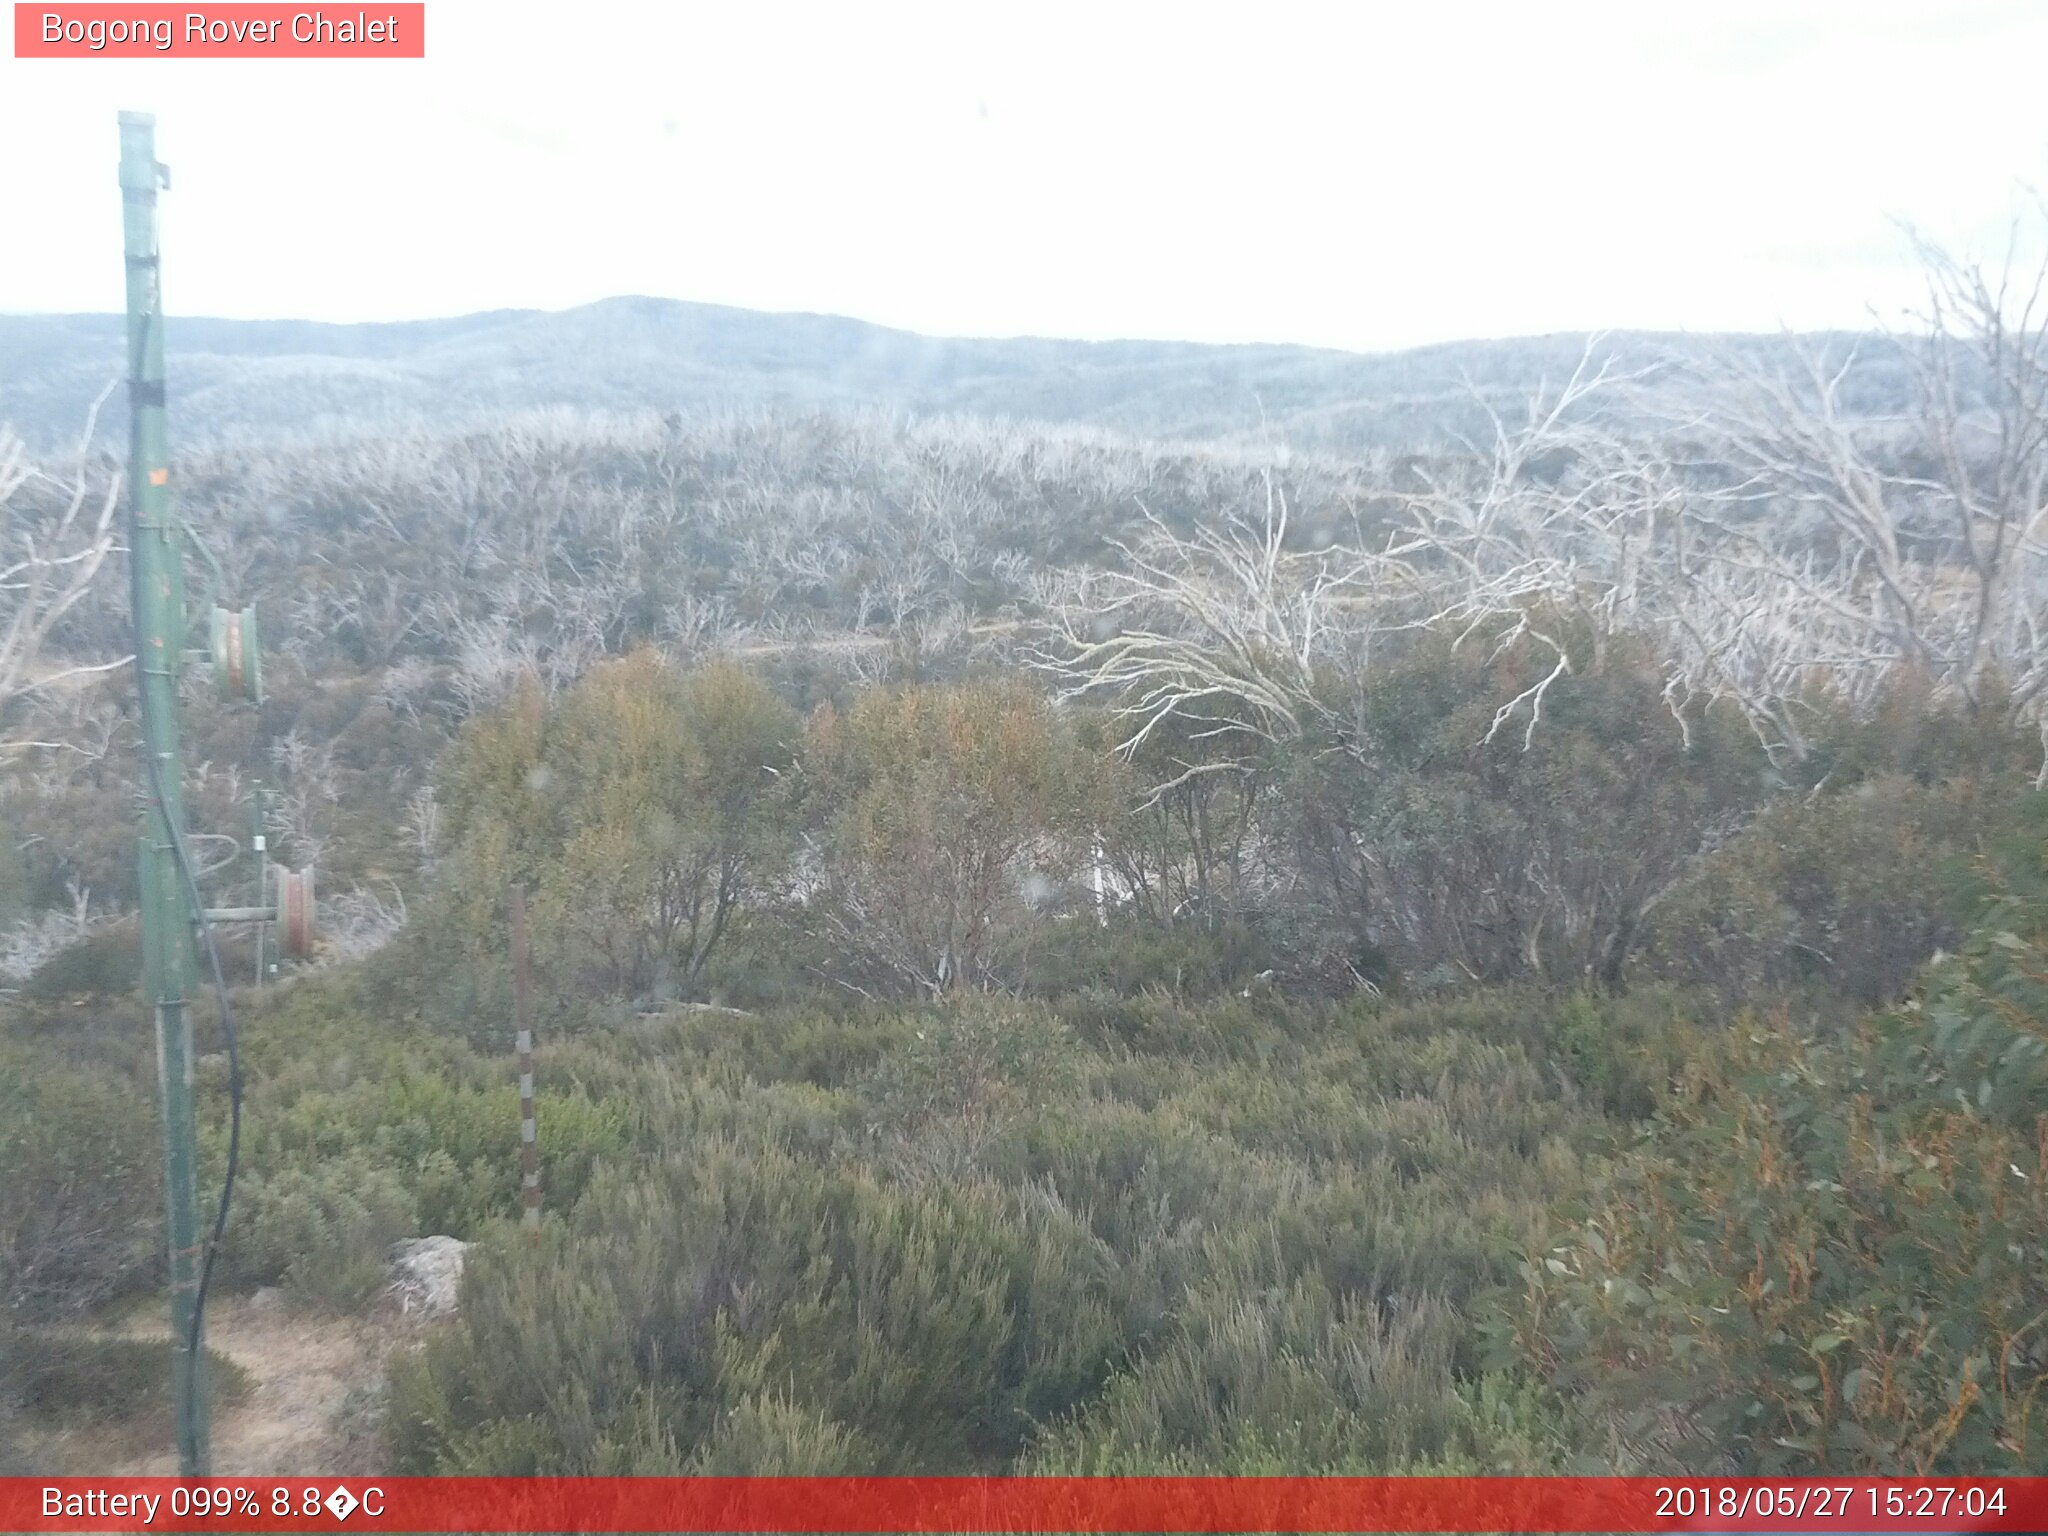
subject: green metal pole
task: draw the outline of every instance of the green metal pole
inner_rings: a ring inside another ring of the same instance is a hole
[[[165,1152],[173,1379],[181,1475],[208,1475],[209,1437],[203,1350],[193,1348],[201,1253],[197,1192],[197,1143],[191,1022],[186,1008],[194,919],[172,841],[184,828],[177,694],[186,632],[181,548],[170,506],[164,379],[164,343],[157,227],[157,192],[165,173],[155,157],[153,116],[123,112],[119,117],[132,427],[129,472],[137,673],[149,796],[140,859],[145,994],[154,1006]]]
[[[260,782],[253,786],[252,831],[251,845],[256,859],[255,906],[262,907],[269,899],[267,840],[267,792]],[[258,920],[255,925],[255,963],[256,983],[260,988],[266,979],[266,920]]]

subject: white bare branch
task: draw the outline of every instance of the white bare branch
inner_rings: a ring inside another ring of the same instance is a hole
[[[112,385],[92,405],[76,458],[68,472],[58,473],[32,463],[20,438],[0,427],[0,711],[13,701],[61,683],[120,666],[122,661],[53,660],[50,648],[62,622],[90,593],[109,554],[116,548],[115,517],[120,488],[119,474],[97,471],[90,451],[99,411],[111,392]],[[0,754],[28,750],[33,742],[0,742]]]

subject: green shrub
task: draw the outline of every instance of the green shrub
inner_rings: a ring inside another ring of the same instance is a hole
[[[28,1452],[24,1439],[21,1380],[24,1373],[19,1362],[24,1341],[22,1331],[10,1315],[0,1310],[0,1476],[21,1476],[30,1473]]]
[[[806,906],[844,952],[842,975],[930,997],[960,989],[986,989],[1024,968],[1050,912],[1061,905],[1088,866],[1096,831],[1116,809],[1110,760],[1079,742],[1065,719],[1025,682],[1010,680],[947,688],[872,690],[844,713],[823,706],[807,725],[800,750],[806,814],[817,830],[818,884]]]
[[[786,780],[798,724],[793,713],[761,680],[726,661],[683,675],[644,650],[596,666],[554,702],[525,690],[503,710],[472,720],[453,751],[444,774],[450,844],[437,904],[454,946],[471,960],[504,954],[507,927],[501,894],[517,881],[528,887],[535,967],[556,995],[672,998],[692,990],[737,912],[776,890],[793,845]]]
[[[1325,947],[1355,952],[1364,976],[1389,967],[1406,990],[1424,991],[1533,978],[1561,985],[1612,984],[1636,948],[1642,922],[1716,828],[1771,794],[1770,768],[1750,731],[1726,708],[1692,711],[1683,730],[1667,707],[1663,661],[1639,641],[1598,636],[1577,616],[1558,614],[1544,620],[1570,651],[1571,669],[1545,690],[1540,727],[1530,731],[1527,702],[1506,717],[1503,708],[1541,683],[1557,664],[1556,652],[1527,638],[1505,645],[1424,638],[1363,675],[1341,732],[1306,742],[1287,759],[1268,837],[1298,886],[1303,919],[1328,931]]]
[[[746,1016],[688,1009],[635,1017],[606,1032],[573,1038],[556,1045],[543,1044],[550,1080],[597,1099],[626,1094],[649,1070],[680,1065],[705,1074],[732,1073],[761,1082],[807,1082],[823,1087],[842,1087],[868,1074],[885,1054],[912,1038],[918,1025],[915,1011],[863,1002],[852,1008],[827,1009],[808,999],[804,1005]]]
[[[154,1102],[117,1072],[72,1066],[49,1053],[0,1037],[0,1215],[0,1309],[30,1317],[88,1308],[144,1281],[157,1266],[161,1220],[161,1150]]]
[[[803,1408],[789,1397],[762,1393],[743,1398],[718,1418],[709,1435],[684,1464],[689,1475],[721,1477],[756,1476],[865,1476],[882,1460],[872,1445],[815,1410]]]
[[[255,1079],[247,1098],[243,1166],[257,1174],[320,1170],[330,1166],[374,1168],[401,1184],[423,1230],[467,1237],[487,1221],[517,1208],[520,1116],[515,1059],[509,1052],[481,1056],[448,1037],[412,1031],[379,1031],[364,1020],[360,990],[298,984],[280,990],[293,996],[252,1011],[243,1028],[252,1040],[247,1069]],[[574,1200],[599,1158],[621,1154],[637,1135],[629,1102],[617,1097],[602,1105],[554,1074],[554,1056],[544,1047],[539,1060],[538,1131],[552,1199]],[[216,1169],[224,1144],[224,1072],[202,1083],[217,1112],[208,1138]]]
[[[1898,999],[1918,968],[1939,948],[1953,947],[1962,934],[1956,894],[1959,871],[2011,814],[1972,782],[1954,781],[1931,787],[1901,775],[1883,775],[1819,797],[1786,798],[1769,807],[1729,842],[1699,862],[1653,915],[1646,935],[1644,969],[1715,990],[1731,1003],[1762,1001],[1794,991],[1855,1006],[1879,1006]]]
[[[1345,1299],[1311,1278],[1257,1298],[1221,1285],[1206,1286],[1191,1299],[1175,1340],[1120,1377],[1088,1408],[1057,1426],[1030,1457],[1033,1473],[1067,1475],[1392,1475],[1431,1472],[1528,1473],[1558,1470],[1563,1459],[1562,1419],[1535,1393],[1496,1377],[1463,1384],[1452,1373],[1454,1341],[1462,1327],[1446,1308],[1424,1296],[1386,1305]]]
[[[489,1246],[473,1260],[460,1325],[394,1381],[393,1447],[407,1470],[600,1471],[641,1464],[650,1448],[716,1455],[720,1423],[765,1393],[788,1391],[819,1421],[861,1438],[882,1471],[966,1465],[1016,1449],[1035,1414],[1062,1410],[1106,1369],[1117,1341],[1085,1231],[967,1193],[892,1189],[857,1169],[824,1168],[780,1154],[703,1146],[644,1175],[601,1175],[562,1229],[543,1242]]]
[[[1610,1118],[1638,1121],[1652,1114],[1670,1085],[1700,1048],[1703,1027],[1694,1021],[1705,1011],[1696,995],[1646,983],[1622,992],[1581,993],[1558,1001],[1543,1013],[1548,1022],[1537,1050],[1555,1060],[1561,1069]]]
[[[815,931],[801,911],[768,910],[736,912],[721,944],[709,954],[699,972],[693,993],[714,1005],[744,1009],[759,1014],[769,1010],[798,1010],[824,1002],[859,1002],[859,995],[833,985],[834,948],[825,936]]]
[[[861,1086],[878,1126],[912,1137],[937,1121],[974,1121],[995,1130],[1025,1114],[1042,1112],[1055,1104],[1070,1104],[1086,1094],[1092,1056],[1060,1020],[1037,1008],[1008,1006],[971,998],[960,1005],[914,1015],[916,1026],[897,1048],[883,1056]]]
[[[132,920],[113,924],[56,952],[23,983],[20,995],[30,1002],[133,992],[138,987],[141,970],[140,928]]]
[[[170,1345],[168,1341],[64,1332],[20,1335],[7,1357],[8,1373],[23,1412],[47,1424],[71,1429],[83,1425],[168,1420],[173,1410]],[[210,1346],[205,1352],[208,1392],[216,1405],[232,1404],[245,1396],[251,1383],[245,1370]]]
[[[1079,914],[1034,937],[1027,967],[1019,967],[1029,995],[1059,999],[1082,991],[1127,996],[1153,988],[1184,997],[1203,998],[1244,988],[1285,960],[1268,938],[1244,919],[1170,924],[1120,915],[1103,924],[1088,914]]]
[[[2005,893],[1984,906],[1961,955],[1932,967],[1918,996],[1849,1030],[1795,1031],[1788,1022],[1746,1021],[1702,1053],[1642,1144],[1630,1153],[1582,1214],[1531,1262],[1513,1341],[1604,1435],[1643,1446],[1661,1466],[1702,1466],[1726,1455],[1743,1470],[1994,1475],[2048,1469],[2048,1440],[2032,1410],[2048,1372],[2048,1308],[2048,968],[2048,906],[2037,813],[2024,855],[2010,867]]]
[[[235,1211],[223,1253],[223,1273],[243,1285],[282,1285],[310,1301],[341,1310],[358,1309],[379,1291],[386,1277],[391,1244],[420,1230],[415,1199],[394,1174],[378,1167],[344,1161],[309,1168],[254,1171],[238,1183]]]

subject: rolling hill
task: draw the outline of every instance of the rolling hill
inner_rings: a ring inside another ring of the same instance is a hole
[[[1216,439],[1271,434],[1299,445],[1347,449],[1408,445],[1485,426],[1473,396],[1515,399],[1569,374],[1586,342],[1578,335],[1452,343],[1376,356],[1284,345],[1222,346],[1172,342],[932,338],[835,316],[764,313],[663,299],[625,296],[562,312],[500,311],[430,321],[366,324],[171,318],[168,337],[176,432],[184,443],[354,433],[399,425],[460,426],[527,409],[656,410],[691,415],[754,406],[952,413],[1101,426],[1148,436]],[[119,315],[0,315],[0,416],[34,445],[56,445],[75,435],[92,398],[122,371],[123,321]],[[1786,337],[1699,337],[1623,333],[1607,343],[1634,362],[1725,345],[1782,357]],[[1895,371],[1872,357],[1873,399],[1893,395]]]

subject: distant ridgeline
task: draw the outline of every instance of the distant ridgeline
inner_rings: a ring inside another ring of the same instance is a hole
[[[701,413],[759,406],[950,413],[1101,427],[1150,437],[1261,440],[1342,451],[1419,448],[1451,438],[1490,436],[1486,404],[1511,412],[1534,393],[1568,379],[1586,349],[1583,335],[1452,343],[1370,356],[1298,346],[930,338],[834,316],[770,313],[630,296],[562,312],[501,311],[419,322],[352,324],[171,318],[168,336],[175,419],[181,443],[359,432],[388,425],[468,426],[488,417],[534,408]],[[92,400],[122,369],[122,322],[118,315],[0,315],[0,417],[37,449],[73,442]],[[1753,364],[1797,366],[1792,337],[1611,333],[1600,345],[1626,369],[1732,348]],[[1881,415],[1905,406],[1906,382],[1893,345],[1879,338],[1812,337],[1839,355],[1860,344],[1844,404]]]

